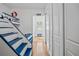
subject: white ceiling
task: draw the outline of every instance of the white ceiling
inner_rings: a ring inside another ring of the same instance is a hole
[[[28,8],[33,9],[41,9],[45,8],[48,3],[4,3],[4,5],[8,6],[10,8],[25,8],[30,9]]]

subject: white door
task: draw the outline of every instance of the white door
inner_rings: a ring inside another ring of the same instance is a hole
[[[63,54],[63,4],[53,4],[53,55],[56,56],[62,56]]]

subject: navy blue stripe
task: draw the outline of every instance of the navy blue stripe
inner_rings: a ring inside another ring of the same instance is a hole
[[[22,39],[22,37],[18,37],[14,39],[13,40],[8,42],[11,46],[12,45],[16,43],[17,42]]]
[[[19,55],[23,49],[26,45],[28,43],[22,43],[16,50],[16,51]]]
[[[0,35],[5,36],[14,35],[12,34],[17,34],[19,32],[9,32],[11,33],[0,34]]]
[[[31,44],[32,42],[33,37],[32,36],[29,40]]]
[[[29,40],[30,42],[32,40],[32,36]]]
[[[0,35],[0,36],[9,47],[19,56],[20,56],[10,44],[9,46],[9,44],[5,39],[4,37]]]
[[[29,56],[32,48],[27,48],[26,52],[25,52],[24,56]]]
[[[30,40],[32,37],[32,35],[31,35],[29,36],[28,35],[28,39],[30,37],[31,38],[27,40]]]

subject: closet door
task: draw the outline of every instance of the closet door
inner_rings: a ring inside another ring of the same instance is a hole
[[[66,34],[65,39],[65,54],[66,56],[70,56],[74,55],[75,56],[79,56],[79,4],[66,4],[64,5],[65,17],[65,26],[66,24],[65,29],[65,36]]]
[[[63,54],[63,4],[53,4],[53,55],[56,56],[62,56]]]

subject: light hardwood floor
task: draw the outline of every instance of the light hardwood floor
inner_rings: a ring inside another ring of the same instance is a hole
[[[35,56],[48,56],[48,52],[47,45],[44,41],[44,38],[42,37],[37,37],[33,38],[33,42],[32,46],[33,44],[32,51],[32,55]]]

